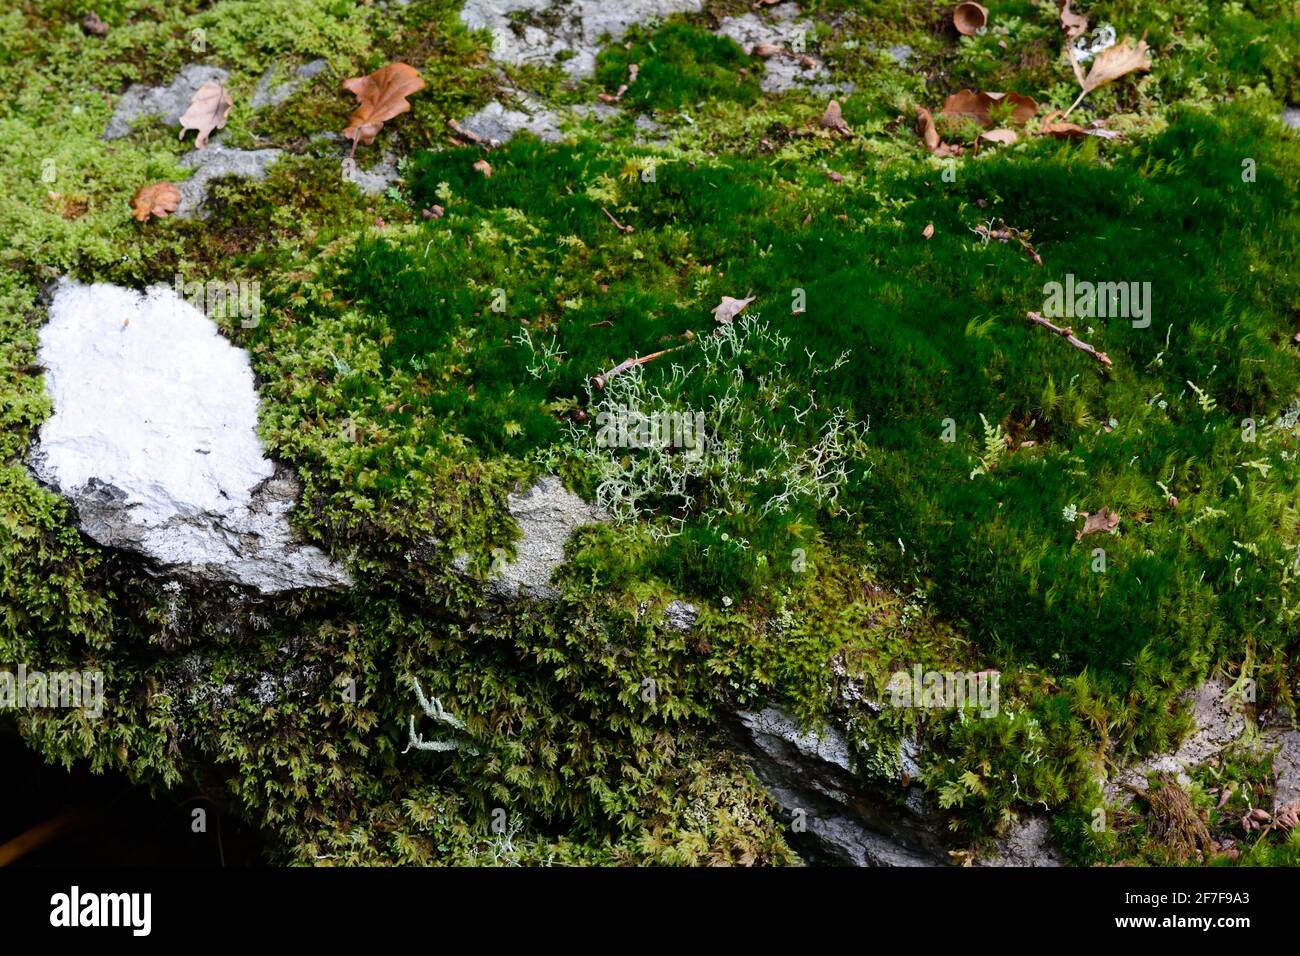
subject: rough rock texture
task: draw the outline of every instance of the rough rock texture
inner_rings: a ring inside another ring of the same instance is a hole
[[[678,600],[674,600],[668,604],[664,610],[662,618],[663,622],[668,628],[678,631],[689,631],[694,625],[698,617],[699,611],[695,605]]]
[[[558,115],[526,97],[522,103],[529,112],[507,107],[494,100],[459,124],[470,132],[489,141],[494,146],[507,142],[520,130],[531,132],[544,142],[556,142],[562,139]]]
[[[796,48],[798,36],[807,36],[813,29],[812,21],[796,19],[798,12],[796,4],[787,2],[773,7],[761,14],[752,12],[722,20],[717,33],[731,38],[748,53],[758,44],[771,44],[790,52]],[[800,54],[776,55],[765,59],[766,70],[760,85],[765,92],[779,92],[801,87],[825,93],[849,90],[848,85],[829,84],[830,74],[821,61],[805,52],[814,65],[810,67],[800,60]]]
[[[1300,108],[1291,107],[1284,110],[1283,115],[1283,119],[1286,124],[1293,129],[1300,130]]]
[[[887,788],[863,783],[855,777],[849,744],[834,727],[819,733],[802,732],[793,719],[778,708],[770,707],[758,712],[740,712],[731,730],[740,748],[752,758],[754,769],[791,825],[786,835],[791,846],[812,862],[865,866],[930,866],[948,863],[947,851],[937,834],[942,825],[917,802],[898,803]]]
[[[228,72],[217,67],[196,64],[190,64],[185,66],[171,83],[164,87],[148,87],[134,83],[120,98],[103,135],[104,139],[120,138],[130,134],[133,123],[146,116],[158,116],[168,125],[179,126],[179,119],[202,84],[211,80],[225,84],[229,78]]]
[[[317,548],[300,542],[287,519],[298,492],[293,476],[264,457],[256,432],[257,400],[249,358],[220,335],[214,323],[167,287],[156,287],[143,294],[108,284],[85,285],[65,279],[56,287],[38,352],[54,413],[42,426],[30,460],[35,476],[67,496],[77,510],[82,530],[100,544],[138,552],[166,572],[208,582],[229,582],[267,593],[297,588],[351,584],[348,573]]]
[[[251,108],[255,110],[279,105],[286,101],[313,79],[328,70],[328,62],[322,58],[297,67],[284,82],[272,86],[275,70],[269,70],[261,77],[250,102]]]
[[[228,148],[211,141],[206,149],[189,151],[180,161],[181,166],[195,170],[193,176],[177,184],[181,199],[175,215],[180,218],[190,218],[200,213],[212,182],[227,177],[249,178],[259,180],[265,177],[268,167],[282,156],[279,149],[244,150]]]
[[[565,489],[558,477],[544,477],[521,495],[509,494],[507,505],[523,536],[517,541],[515,559],[495,569],[488,582],[493,595],[506,599],[526,598],[547,599],[554,597],[558,591],[550,584],[553,573],[564,562],[564,549],[569,537],[578,527],[603,520],[601,514],[591,505]]]
[[[1128,802],[1128,787],[1145,790],[1149,773],[1172,772],[1182,785],[1190,781],[1186,771],[1203,763],[1240,737],[1245,728],[1245,714],[1224,696],[1227,689],[1219,680],[1208,680],[1193,694],[1193,711],[1194,729],[1175,752],[1153,755],[1121,771],[1105,788],[1108,799]]]
[[[344,162],[343,169],[345,178],[360,187],[362,191],[369,195],[379,195],[400,179],[400,174],[397,168],[397,157],[392,152],[385,152],[370,169],[364,169],[356,162]]]
[[[514,65],[560,65],[571,77],[581,78],[592,74],[604,34],[615,40],[620,39],[631,25],[653,18],[663,18],[675,13],[700,12],[703,0],[623,0],[617,4],[602,0],[467,0],[459,16],[470,29],[485,29],[492,33],[492,59]],[[570,59],[557,61],[557,55],[570,53]]]
[[[1263,740],[1267,750],[1275,750],[1272,766],[1275,779],[1273,806],[1274,811],[1283,806],[1300,800],[1300,731],[1288,729],[1274,729],[1265,732]]]
[[[1035,867],[1059,867],[1065,864],[1058,850],[1050,842],[1050,829],[1048,819],[1041,817],[1032,817],[1017,822],[1006,836],[1001,839],[991,853],[977,862],[978,866]]]

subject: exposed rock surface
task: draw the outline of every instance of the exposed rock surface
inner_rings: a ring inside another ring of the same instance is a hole
[[[765,92],[780,92],[799,87],[806,87],[819,92],[833,92],[846,88],[829,84],[830,74],[821,61],[801,50],[801,38],[806,38],[813,29],[812,21],[797,19],[798,9],[795,3],[786,2],[760,13],[751,12],[735,17],[728,17],[722,20],[717,33],[732,39],[748,53],[758,44],[769,44],[780,48],[786,52],[765,59],[765,72],[760,85]]]
[[[695,605],[675,599],[665,607],[662,618],[666,627],[678,631],[689,631],[694,625],[698,617],[699,611]]]
[[[558,115],[526,97],[521,104],[529,111],[510,108],[495,100],[461,122],[463,128],[495,145],[507,142],[519,131],[528,131],[547,143],[562,140]]]
[[[786,840],[811,862],[861,866],[931,866],[948,864],[947,849],[938,837],[941,823],[915,802],[900,803],[891,798],[890,788],[863,783],[853,773],[853,760],[848,742],[832,727],[820,733],[803,732],[789,715],[771,706],[758,712],[740,712],[732,729],[739,747],[752,757],[754,769],[790,825]]]
[[[259,109],[278,106],[289,99],[313,79],[325,72],[329,68],[325,59],[317,59],[296,68],[284,82],[273,84],[275,70],[269,70],[261,77],[250,102],[251,109]]]
[[[599,0],[467,0],[460,14],[462,20],[470,29],[486,29],[492,34],[492,58],[511,65],[559,65],[573,78],[589,76],[594,70],[596,56],[602,46],[602,37],[607,34],[613,40],[619,40],[633,24],[678,13],[700,12],[703,0],[627,0],[617,3]]]
[[[213,181],[228,177],[246,178],[260,180],[264,178],[270,165],[280,158],[282,152],[277,149],[245,150],[228,148],[211,141],[206,149],[189,151],[180,161],[181,166],[196,170],[191,177],[177,184],[181,199],[175,215],[180,218],[189,218],[201,213],[201,209]]]
[[[1186,771],[1201,765],[1240,737],[1246,726],[1245,713],[1224,695],[1227,689],[1221,681],[1208,680],[1195,691],[1192,698],[1193,729],[1175,752],[1153,755],[1121,771],[1105,788],[1108,799],[1128,802],[1128,787],[1145,791],[1149,774],[1161,772],[1173,773],[1182,785],[1190,781]]]
[[[351,584],[347,572],[316,547],[300,542],[287,518],[298,493],[293,475],[265,458],[257,433],[257,398],[248,356],[221,336],[212,320],[169,288],[156,287],[143,294],[108,284],[85,285],[65,279],[55,288],[38,354],[55,412],[41,427],[30,465],[38,478],[67,496],[78,512],[81,530],[100,544],[135,551],[166,572],[209,582],[226,582],[268,593],[300,588]]]
[[[171,83],[163,87],[149,87],[135,83],[120,97],[104,134],[105,139],[121,138],[129,134],[135,122],[149,116],[156,116],[168,125],[178,127],[180,117],[188,107],[194,95],[204,82],[215,81],[224,84],[230,79],[228,72],[217,67],[195,64],[185,66]]]
[[[1283,119],[1286,124],[1293,129],[1300,130],[1300,108],[1289,107],[1284,110],[1283,115]]]
[[[579,527],[602,520],[598,510],[565,488],[557,477],[544,477],[522,494],[508,495],[508,509],[518,524],[522,536],[516,543],[516,555],[513,561],[503,564],[490,579],[490,587],[494,594],[505,598],[528,597],[536,599],[550,599],[558,593],[551,583],[552,574],[564,563],[564,548],[571,534]]]
[[[991,853],[978,861],[978,866],[1039,867],[1059,867],[1064,865],[1063,857],[1050,841],[1050,829],[1048,819],[1041,817],[1032,817],[1019,821],[1011,827],[1010,832],[999,841]]]

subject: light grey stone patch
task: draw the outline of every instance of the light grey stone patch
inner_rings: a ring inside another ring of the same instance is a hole
[[[660,123],[643,114],[638,114],[634,121],[634,141],[638,144],[655,146],[660,147],[668,145],[670,141],[666,127]]]
[[[1226,695],[1227,688],[1220,680],[1208,680],[1192,693],[1192,712],[1194,727],[1175,752],[1150,756],[1118,773],[1114,780],[1107,782],[1105,792],[1109,800],[1126,803],[1130,796],[1128,786],[1140,791],[1146,790],[1148,774],[1165,772],[1173,774],[1182,786],[1190,782],[1187,771],[1201,765],[1240,738],[1246,727],[1246,717],[1239,705]]]
[[[769,707],[755,713],[742,712],[737,715],[755,734],[765,737],[775,737],[794,747],[799,754],[834,766],[846,771],[852,771],[852,759],[849,745],[841,733],[832,725],[820,732],[802,731],[789,715],[775,707]]]
[[[887,52],[890,57],[900,66],[905,66],[912,57],[914,53],[912,46],[899,44],[891,46]]]
[[[1300,108],[1289,107],[1284,109],[1282,117],[1284,122],[1291,128],[1296,130],[1300,130]]]
[[[1276,750],[1273,759],[1272,768],[1275,780],[1275,787],[1273,804],[1274,812],[1283,806],[1300,800],[1300,731],[1288,729],[1270,731],[1264,735],[1264,744],[1267,749]]]
[[[563,137],[560,128],[560,118],[558,114],[543,107],[535,101],[525,97],[520,100],[524,109],[512,109],[495,100],[459,123],[463,128],[497,146],[510,140],[517,132],[524,131],[530,132],[544,142],[559,142]]]
[[[397,157],[391,152],[385,151],[379,161],[369,169],[363,169],[357,161],[350,162],[344,157],[343,170],[344,178],[355,184],[367,195],[379,195],[399,180],[400,176],[397,166]]]
[[[296,68],[284,82],[273,85],[275,73],[274,69],[266,71],[260,79],[250,102],[250,107],[254,110],[281,105],[294,95],[313,79],[325,72],[328,68],[328,62],[323,59],[317,59]]]
[[[171,83],[164,87],[148,87],[134,83],[119,99],[103,135],[104,139],[115,139],[129,135],[134,123],[147,116],[158,116],[168,125],[178,127],[180,116],[185,112],[198,89],[206,82],[214,80],[225,85],[229,79],[228,72],[217,67],[197,64],[190,64],[185,66]]]
[[[596,55],[604,44],[604,37],[617,41],[635,24],[680,13],[693,13],[703,10],[702,0],[621,0],[617,4],[605,0],[467,0],[459,16],[470,29],[490,31],[492,38],[492,59],[514,65],[559,65],[574,80],[589,76],[594,72]]]
[[[831,75],[822,62],[808,53],[814,65],[810,69],[801,59],[795,48],[798,36],[807,36],[813,29],[813,22],[798,18],[798,6],[793,3],[783,3],[771,8],[762,15],[752,12],[722,20],[716,34],[731,38],[748,53],[758,44],[772,44],[788,52],[768,57],[764,62],[766,69],[759,85],[764,92],[777,93],[795,89],[804,89],[821,93],[850,92],[851,85],[831,83]]]
[[[695,625],[699,612],[695,605],[675,599],[665,607],[662,617],[664,625],[673,630],[683,632],[689,631]]]
[[[210,142],[206,149],[189,151],[180,161],[181,166],[196,170],[190,178],[177,184],[181,199],[175,214],[179,218],[191,218],[201,213],[201,209],[213,181],[229,177],[259,180],[265,178],[268,167],[283,155],[279,149],[244,150],[229,148],[215,142]]]
[[[163,285],[142,293],[104,283],[85,285],[65,278],[55,287],[37,356],[55,412],[41,427],[28,464],[37,478],[67,497],[77,511],[80,529],[101,545],[133,551],[149,560],[166,575],[205,583],[234,584],[264,593],[350,585],[349,573],[319,549],[300,540],[287,518],[297,499],[298,485],[291,472],[266,458],[256,432],[258,401],[248,355],[221,336],[215,324],[201,311]]]
[[[559,478],[548,476],[540,480],[521,495],[508,495],[507,505],[521,532],[521,537],[516,543],[514,560],[504,564],[490,580],[490,590],[499,597],[510,599],[521,597],[547,600],[559,594],[551,583],[553,573],[564,563],[564,548],[571,534],[581,526],[602,521],[603,517],[592,505],[565,489]]]
[[[623,111],[618,106],[601,102],[592,104],[580,104],[572,107],[573,114],[580,118],[592,118],[601,123],[607,122],[621,115]]]
[[[999,840],[989,855],[978,860],[976,865],[1006,867],[1064,867],[1064,861],[1060,853],[1051,842],[1049,822],[1045,817],[1032,817],[1017,822],[1004,837]]]

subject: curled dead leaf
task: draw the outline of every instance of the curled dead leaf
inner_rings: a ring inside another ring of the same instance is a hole
[[[233,104],[232,99],[221,83],[211,80],[202,84],[195,93],[189,105],[179,120],[181,128],[180,139],[191,129],[196,130],[195,148],[200,150],[205,149],[212,131],[224,127]]]
[[[109,31],[109,26],[98,16],[97,12],[93,11],[86,15],[81,24],[82,31],[89,35],[93,35],[101,38],[106,36]]]
[[[484,159],[479,159],[473,164],[472,168],[484,175],[484,177],[489,178],[492,176],[493,172],[491,165]]]
[[[406,97],[425,88],[425,83],[418,71],[404,63],[395,61],[366,76],[347,79],[341,87],[356,96],[359,104],[349,118],[348,126],[343,130],[344,135],[353,140],[353,152],[358,143],[368,145],[372,143],[385,122],[409,110],[411,106]]]
[[[966,89],[948,97],[939,115],[955,118],[968,118],[986,127],[992,124],[992,112],[994,108],[1003,103],[1011,104],[1013,108],[1008,122],[1022,126],[1037,114],[1038,104],[1032,98],[1015,93],[1004,93],[976,92]]]
[[[1008,145],[1013,144],[1018,141],[1019,137],[1017,133],[1013,130],[1005,128],[992,130],[983,132],[980,137],[983,140],[999,144]]]
[[[1131,37],[1126,36],[1121,42],[1104,50],[1096,56],[1083,84],[1085,92],[1089,92],[1135,71],[1147,72],[1152,68],[1149,52],[1150,48],[1145,40],[1134,41]]]
[[[935,232],[935,229],[933,223],[928,223],[922,232],[922,237],[927,240],[931,239]]]
[[[1087,31],[1089,21],[1086,17],[1071,10],[1071,0],[1059,0],[1059,7],[1060,21],[1067,40],[1073,40]]]
[[[959,33],[968,36],[973,36],[986,25],[988,17],[988,10],[980,4],[972,2],[958,3],[953,12],[952,18],[955,26]]]
[[[1085,522],[1083,527],[1076,535],[1076,541],[1087,535],[1095,533],[1110,533],[1118,528],[1120,517],[1117,513],[1113,512],[1107,507],[1103,506],[1098,512],[1091,514],[1085,513]]]
[[[134,219],[141,222],[147,221],[150,217],[165,218],[179,207],[180,195],[175,185],[169,182],[159,182],[143,186],[137,191],[131,201]]]
[[[741,299],[723,295],[720,303],[713,311],[714,319],[719,323],[725,325],[731,324],[736,316],[743,312],[748,305],[754,301],[754,295]]]

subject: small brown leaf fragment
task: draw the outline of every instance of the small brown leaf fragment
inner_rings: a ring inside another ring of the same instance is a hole
[[[777,45],[768,43],[758,43],[753,46],[750,51],[751,55],[757,57],[765,59],[784,54],[785,50],[781,47]]]
[[[828,179],[832,182],[837,184],[842,183],[844,178],[842,174],[836,171],[829,171],[827,174]]]
[[[1132,38],[1126,36],[1122,42],[1108,48],[1097,55],[1083,83],[1084,93],[1089,92],[1135,71],[1149,72],[1152,66],[1149,54],[1149,46],[1144,39],[1135,43]]]
[[[1038,104],[1032,98],[1015,93],[987,92],[976,92],[966,89],[949,96],[940,112],[941,115],[956,118],[969,118],[987,128],[992,124],[991,110],[997,105],[1005,101],[1014,107],[1009,121],[1016,125],[1023,125],[1037,114]]]
[[[983,132],[979,138],[991,142],[1006,145],[1013,144],[1018,141],[1019,136],[1013,129],[1002,128]]]
[[[1087,535],[1095,533],[1109,533],[1117,529],[1120,519],[1119,515],[1113,512],[1107,507],[1103,506],[1098,512],[1091,514],[1085,513],[1085,522],[1083,527],[1076,535],[1076,541]]]
[[[211,80],[201,85],[194,95],[188,107],[179,120],[181,130],[179,138],[183,138],[188,130],[196,130],[195,148],[201,150],[206,148],[211,131],[225,127],[233,101],[221,83]]]
[[[821,127],[852,135],[852,132],[843,119],[841,107],[837,100],[831,100],[820,121]]]
[[[931,239],[935,233],[935,229],[933,223],[928,223],[922,232],[922,237],[926,240]]]
[[[973,36],[986,25],[988,17],[988,10],[980,4],[972,2],[964,2],[957,5],[954,9],[952,17],[953,23],[960,34],[967,36]]]
[[[81,23],[81,27],[84,33],[102,38],[106,36],[109,31],[109,26],[101,20],[96,11],[91,11],[85,17]]]
[[[723,295],[720,304],[713,310],[714,320],[723,325],[731,325],[734,318],[746,309],[748,305],[754,301],[754,295],[741,299]]]
[[[152,216],[158,218],[165,218],[179,207],[180,195],[175,185],[169,182],[159,182],[141,187],[132,198],[133,218],[140,222],[145,222]]]
[[[1059,0],[1059,7],[1060,21],[1067,40],[1073,40],[1082,35],[1087,30],[1089,21],[1086,17],[1071,10],[1071,0]]]
[[[426,87],[424,81],[417,70],[405,63],[395,62],[386,65],[366,76],[350,78],[341,87],[356,96],[359,104],[349,118],[348,126],[343,130],[344,135],[353,140],[353,152],[358,143],[368,145],[372,143],[385,122],[409,110],[411,106],[406,97]]]
[[[1300,799],[1281,806],[1277,808],[1273,818],[1273,824],[1283,831],[1290,831],[1300,824]]]
[[[491,178],[493,171],[492,166],[484,159],[479,159],[473,164],[472,168],[482,174],[487,178]]]

